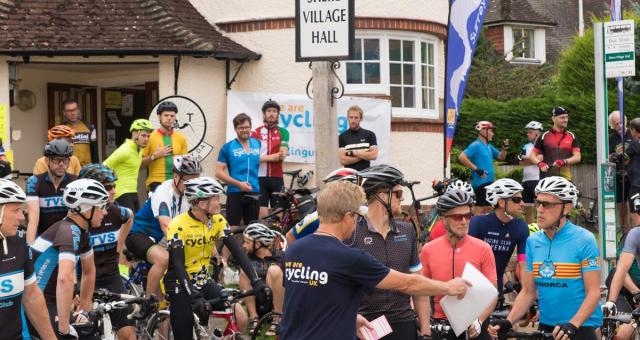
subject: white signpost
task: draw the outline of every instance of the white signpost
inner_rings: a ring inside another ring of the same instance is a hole
[[[355,30],[354,22],[355,12],[354,0],[335,0],[331,1],[313,0],[296,0],[296,62],[306,61],[347,60],[353,55]]]
[[[634,20],[621,20],[623,21],[604,22],[604,57],[606,74],[606,78],[626,77],[635,76],[635,71]]]

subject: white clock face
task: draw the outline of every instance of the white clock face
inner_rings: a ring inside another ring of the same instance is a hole
[[[173,128],[184,135],[188,143],[189,152],[200,159],[202,159],[210,153],[213,147],[204,141],[206,133],[206,119],[202,110],[199,105],[189,98],[182,96],[170,96],[162,99],[155,105],[150,115],[149,119],[156,128],[161,127],[156,113],[158,105],[163,102],[168,101],[172,102],[177,106],[178,110],[176,117],[176,121]]]

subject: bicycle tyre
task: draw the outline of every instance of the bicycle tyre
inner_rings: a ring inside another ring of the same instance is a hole
[[[281,320],[283,314],[273,311],[271,311],[260,318],[252,335],[251,336],[251,340],[278,339],[279,335],[272,336],[268,336],[264,334],[268,331],[274,317],[277,316]]]
[[[147,326],[143,335],[143,339],[153,340],[157,339],[162,340],[173,340],[174,338],[171,327],[169,322],[168,329],[168,333],[166,337],[162,336],[163,335],[157,333],[160,324],[166,320],[168,320],[170,316],[169,312],[165,310],[161,310],[153,314],[149,319]]]

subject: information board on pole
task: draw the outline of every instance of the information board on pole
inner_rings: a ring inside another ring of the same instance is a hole
[[[604,23],[604,55],[606,78],[626,77],[635,76],[635,67],[634,20],[621,20],[623,21],[608,22]]]
[[[296,62],[313,61],[346,60],[353,59],[355,32],[355,0],[335,0],[331,1],[311,0],[296,0]]]
[[[602,189],[600,193],[603,214],[601,214],[604,233],[603,244],[603,254],[606,259],[616,259],[616,221],[617,217],[616,210],[616,168],[615,163],[605,163],[601,165],[601,177]]]

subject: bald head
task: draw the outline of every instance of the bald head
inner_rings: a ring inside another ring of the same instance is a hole
[[[616,110],[611,112],[608,117],[608,121],[610,129],[615,130],[620,130],[620,112]],[[624,120],[624,126],[626,129],[627,120],[625,115]]]

